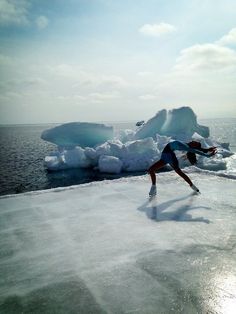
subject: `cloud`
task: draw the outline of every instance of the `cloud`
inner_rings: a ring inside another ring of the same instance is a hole
[[[114,92],[106,93],[91,93],[89,96],[89,100],[94,103],[102,103],[106,101],[109,101],[117,99],[121,97],[120,93],[115,91]]]
[[[65,102],[73,104],[80,103],[82,103],[88,99],[84,96],[75,94],[73,95],[68,96],[61,95],[56,97],[57,100],[61,102],[62,102],[66,103]]]
[[[47,83],[45,80],[38,77],[31,77],[33,78],[19,79],[14,79],[3,81],[0,82],[0,91],[3,93],[8,93],[8,92],[13,90],[18,91],[25,91],[30,90],[34,88],[37,89],[43,87],[47,85]]]
[[[148,71],[141,71],[137,73],[138,76],[143,77],[147,77],[153,74],[152,72]]]
[[[121,98],[121,94],[119,92],[113,91],[115,92],[105,93],[99,93],[99,92],[82,95],[75,94],[69,95],[65,95],[67,96],[62,95],[58,96],[57,99],[58,100],[65,103],[77,104],[98,103],[103,103],[109,101],[115,100]]]
[[[157,97],[156,95],[150,94],[147,94],[139,96],[139,99],[145,101],[155,100]]]
[[[125,80],[125,79],[120,76],[112,75],[102,75],[102,76],[97,78],[97,83],[99,87],[106,90],[107,89],[112,89],[110,90],[117,89],[122,89],[127,87],[128,85],[128,84]]]
[[[175,66],[175,70],[180,71],[184,71],[188,72],[196,70],[200,70],[207,71],[209,70],[214,71],[219,71],[229,69],[236,69],[236,52],[232,49],[215,44],[208,43],[206,44],[198,44],[182,50]]]
[[[220,40],[215,43],[219,45],[224,45],[228,46],[226,45],[236,44],[236,28],[232,28],[234,29],[231,29],[227,35],[223,36]]]
[[[35,22],[39,30],[41,30],[47,27],[49,22],[48,18],[45,16],[39,16],[36,20]]]
[[[174,68],[175,72],[184,75],[202,73],[207,74],[205,73],[213,74],[220,71],[228,71],[228,74],[236,69],[236,51],[229,47],[224,46],[226,45],[236,43],[236,28],[232,28],[230,32],[221,38],[217,41],[213,43],[197,44],[189,47],[180,51],[180,55],[177,59]]]
[[[1,0],[0,3],[0,26],[4,26],[17,25],[24,26],[29,24],[28,15],[28,10],[30,6],[30,5],[29,1],[25,0]]]
[[[120,76],[116,75],[106,75],[86,70],[77,65],[65,64],[60,64],[53,67],[48,68],[52,74],[52,75],[70,80],[73,82],[72,85],[73,88],[86,88],[86,89],[103,91],[127,88],[128,84],[124,78]]]
[[[162,23],[158,24],[146,24],[139,28],[139,32],[147,36],[157,37],[161,37],[160,36],[175,32],[177,29],[173,25],[166,23]]]
[[[213,112],[220,111],[215,109],[218,105],[220,107],[227,103],[229,104],[235,104],[236,62],[236,52],[234,49],[218,44],[218,42],[214,42],[212,43],[196,44],[181,50],[174,66],[170,72],[165,74],[155,87],[153,93],[157,95],[159,101],[171,103],[190,103],[194,106],[204,106],[204,112],[207,112],[207,108],[214,104]],[[233,108],[232,111],[236,112]]]

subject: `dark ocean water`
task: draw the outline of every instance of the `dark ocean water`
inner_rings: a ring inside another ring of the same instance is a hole
[[[50,188],[67,186],[95,181],[120,177],[116,175],[102,174],[97,171],[86,169],[72,169],[56,172],[48,172],[44,167],[44,158],[52,151],[56,150],[56,146],[45,141],[40,138],[42,131],[55,126],[55,124],[44,124],[40,125],[22,125],[0,126],[0,195],[20,193],[35,190],[50,189]],[[118,123],[113,127],[120,129],[125,129],[129,127],[134,127],[133,124],[127,123]]]
[[[55,172],[48,172],[44,167],[44,157],[50,152],[56,149],[54,145],[41,140],[40,136],[43,130],[47,129],[56,125],[40,124],[42,125],[22,125],[0,126],[0,195],[19,193],[28,191],[46,189],[57,187],[70,186],[70,185],[79,184],[106,179],[112,179],[120,176],[115,175],[107,175],[88,169],[74,169]],[[223,142],[230,142],[232,151],[236,152],[236,119],[209,119],[201,120],[200,123],[210,127],[211,136]],[[129,122],[122,122],[118,123],[112,123],[115,129],[115,131],[128,128],[135,129],[135,123]],[[125,175],[136,175],[141,173],[135,173]]]

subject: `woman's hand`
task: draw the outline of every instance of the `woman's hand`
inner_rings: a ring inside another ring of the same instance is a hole
[[[212,147],[208,148],[208,151],[211,152],[216,151],[217,147]]]
[[[215,147],[211,147],[207,150],[212,153],[209,155],[212,156],[216,154],[217,152],[217,148]]]

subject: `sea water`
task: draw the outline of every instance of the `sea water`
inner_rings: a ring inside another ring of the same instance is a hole
[[[40,124],[36,125],[9,125],[0,127],[0,195],[12,194],[35,190],[50,189],[50,188],[68,186],[76,184],[89,183],[87,182],[102,180],[106,178],[112,179],[118,177],[115,175],[102,174],[97,171],[86,169],[71,169],[55,172],[48,172],[44,167],[44,157],[55,150],[55,146],[42,140],[40,136],[43,130],[53,127],[56,124]],[[200,120],[200,124],[207,125],[210,129],[210,134],[213,138],[222,142],[229,142],[231,151],[236,152],[236,118],[229,119],[208,119]],[[136,129],[135,122],[113,122],[107,124],[112,125],[116,133],[120,130],[127,129]],[[131,173],[130,175],[134,175],[139,173]]]

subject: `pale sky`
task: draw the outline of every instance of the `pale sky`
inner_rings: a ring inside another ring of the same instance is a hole
[[[236,0],[230,0],[50,0],[0,0],[0,123],[38,123],[80,121],[132,121],[151,118],[157,111],[164,108],[169,109],[184,106],[191,106],[199,118],[236,117]]]

